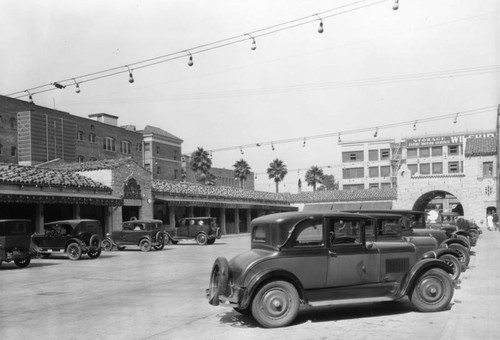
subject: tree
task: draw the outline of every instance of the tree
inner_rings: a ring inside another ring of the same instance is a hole
[[[331,175],[324,175],[323,179],[322,184],[318,189],[318,191],[333,190],[338,190],[339,186],[338,181],[335,181],[335,176]]]
[[[308,185],[313,187],[313,191],[316,191],[316,185],[323,182],[324,176],[323,169],[322,169],[317,166],[313,166],[309,169],[308,169],[305,175],[305,181],[306,181]]]
[[[279,182],[283,181],[284,177],[287,175],[288,171],[286,166],[282,161],[277,158],[269,164],[269,168],[267,169],[267,173],[269,177],[269,179],[273,179],[275,183],[276,187],[276,193],[278,193],[278,188]]]
[[[196,177],[197,181],[205,184],[209,184],[210,180],[212,179],[213,175],[211,175],[209,170],[211,169],[212,163],[209,153],[201,147],[197,147],[199,148],[191,154],[190,165],[191,169],[196,173]]]
[[[234,177],[240,180],[240,186],[242,190],[244,187],[244,181],[246,181],[247,177],[250,173],[251,168],[248,164],[244,159],[239,159],[241,160],[236,161],[234,165],[233,164],[234,170]]]

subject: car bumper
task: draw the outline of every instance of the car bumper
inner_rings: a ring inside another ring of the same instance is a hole
[[[233,289],[232,287],[230,296],[220,295],[219,295],[218,299],[219,300],[212,304],[216,305],[220,305],[224,307],[240,307],[240,303],[244,295],[245,289],[243,288],[237,288]],[[211,294],[210,289],[206,289],[206,295],[207,299],[210,299]]]

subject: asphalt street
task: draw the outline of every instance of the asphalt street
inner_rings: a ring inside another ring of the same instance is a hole
[[[177,245],[169,245],[162,251],[141,252],[137,249],[106,252],[93,261],[85,255],[80,261],[71,261],[63,256],[46,259],[35,259],[26,269],[19,269],[13,264],[3,263],[0,269],[0,339],[184,339],[371,339],[498,339],[500,332],[500,233],[486,230],[480,238],[468,270],[462,274],[461,290],[457,290],[449,310],[437,313],[420,313],[413,311],[408,301],[404,301],[302,309],[296,321],[289,327],[277,329],[264,329],[258,326],[251,316],[243,316],[229,308],[209,306],[205,296],[213,261],[219,256],[232,257],[250,247],[248,234],[223,237],[211,246],[199,246],[194,242],[184,242]]]

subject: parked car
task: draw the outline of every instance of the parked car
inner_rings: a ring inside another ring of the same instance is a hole
[[[94,259],[99,257],[101,253],[101,241],[102,229],[99,221],[91,219],[70,219],[51,222],[44,224],[44,234],[32,234],[32,247],[39,256],[46,259],[55,253],[66,253],[70,260],[77,260],[81,258],[82,254],[87,254],[90,258]]]
[[[367,241],[381,241],[408,242],[414,245],[419,258],[422,258],[425,253],[429,251],[434,251],[437,258],[448,264],[453,270],[452,280],[458,280],[463,270],[465,270],[465,263],[461,262],[460,254],[455,249],[449,249],[447,245],[443,243],[439,246],[437,239],[431,235],[414,234],[414,228],[405,228],[405,233],[403,234],[402,216],[397,214],[377,213],[368,213],[374,220],[375,228],[366,228],[366,237]]]
[[[163,226],[161,220],[151,219],[143,219],[141,220],[134,220],[123,222],[120,230],[107,233],[102,242],[104,250],[109,251],[115,246],[119,250],[123,250],[127,246],[138,246],[141,251],[150,251],[152,247],[156,250],[161,250],[164,248],[166,239]]]
[[[440,311],[447,308],[453,296],[455,283],[450,276],[452,269],[431,251],[418,258],[414,244],[408,243],[366,241],[366,227],[373,228],[373,219],[369,216],[351,213],[290,212],[268,215],[254,219],[251,224],[251,249],[229,260],[223,257],[217,258],[213,264],[207,296],[210,304],[229,306],[242,313],[250,313],[262,327],[280,327],[289,325],[297,316],[300,303],[312,306],[329,304],[381,300],[399,300],[407,295],[417,311],[428,312]]]
[[[0,266],[2,262],[9,262],[13,261],[18,267],[23,268],[29,266],[31,259],[30,252],[30,248],[32,229],[32,225],[30,220],[22,219],[0,219]]]
[[[166,230],[167,236],[173,244],[177,244],[179,240],[188,239],[195,239],[199,245],[214,244],[215,240],[221,238],[221,233],[220,229],[217,225],[215,217],[191,217],[189,218],[183,218],[179,220],[179,222],[175,227],[167,226]]]
[[[439,246],[445,246],[456,251],[462,264],[463,268],[465,268],[469,265],[471,252],[470,251],[470,245],[462,237],[455,233],[447,233],[447,231],[441,228],[432,228],[426,224],[426,212],[422,211],[417,211],[402,209],[389,210],[379,209],[377,210],[366,210],[354,211],[365,214],[381,213],[390,214],[396,214],[401,216],[402,236],[431,236],[436,238]]]

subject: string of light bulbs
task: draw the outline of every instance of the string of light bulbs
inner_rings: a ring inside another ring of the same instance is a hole
[[[271,146],[272,151],[276,150],[276,145],[291,143],[302,142],[302,146],[305,147],[308,140],[313,140],[327,138],[337,137],[340,144],[343,136],[373,131],[373,138],[377,138],[381,130],[383,130],[407,126],[411,126],[414,131],[417,129],[417,125],[432,122],[443,120],[451,120],[455,125],[458,121],[459,117],[463,117],[482,114],[497,112],[497,106],[489,106],[448,114],[416,119],[408,121],[387,124],[335,132],[309,136],[305,136],[278,140],[259,142],[249,144],[212,149],[207,150],[211,155],[214,153],[234,150],[238,150],[243,155],[245,149],[267,146]]]
[[[175,52],[107,69],[65,79],[29,88],[28,89],[7,94],[8,97],[12,96],[17,99],[22,98],[27,96],[31,103],[34,95],[58,89],[62,90],[67,87],[75,87],[75,92],[80,94],[81,90],[80,85],[85,83],[126,73],[129,75],[128,81],[132,84],[135,80],[133,74],[134,71],[174,60],[188,57],[188,66],[194,66],[194,55],[251,40],[251,49],[256,50],[256,39],[265,36],[287,30],[319,21],[318,33],[324,33],[324,27],[323,20],[376,5],[389,1],[394,1],[392,9],[397,10],[399,7],[399,0],[380,0],[373,2],[369,0],[359,0],[307,16],[252,31],[244,34],[231,37],[212,42]]]

